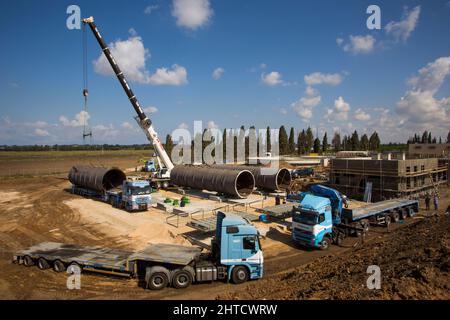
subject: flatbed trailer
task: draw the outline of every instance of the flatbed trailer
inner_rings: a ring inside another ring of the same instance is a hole
[[[419,211],[419,204],[417,200],[401,199],[393,199],[369,204],[361,207],[349,209],[343,207],[341,216],[343,223],[351,223],[367,219],[369,222],[376,223],[382,222],[388,225],[391,221],[396,222],[404,219],[409,216],[412,216]]]
[[[263,275],[263,255],[259,241],[259,234],[256,228],[246,220],[239,216],[227,213],[218,212],[216,219],[216,233],[211,243],[211,250],[203,253],[201,248],[170,244],[153,244],[140,251],[135,252],[124,250],[105,248],[98,246],[92,247],[50,242],[45,242],[18,252],[13,256],[13,262],[24,265],[28,267],[36,265],[41,269],[53,268],[53,271],[74,273],[77,268],[80,272],[89,271],[118,276],[137,278],[140,284],[145,283],[146,288],[157,290],[162,289],[170,285],[176,288],[186,288],[194,282],[209,282],[217,280],[225,280],[240,284],[251,279],[260,279]]]
[[[44,242],[24,250],[18,252],[13,258],[13,262],[27,266],[37,265],[41,269],[47,269],[52,266],[54,271],[61,272],[65,271],[69,266],[74,265],[79,266],[80,270],[127,277],[139,277],[142,270],[142,266],[161,263],[177,266],[186,266],[200,256],[202,250],[199,248],[168,244],[157,244],[151,245],[140,251],[135,252],[110,248],[82,246],[51,242]]]
[[[265,207],[260,209],[256,209],[257,212],[265,214],[271,218],[279,219],[281,220],[292,217],[292,212],[294,208],[298,207],[298,203],[289,202],[285,204],[283,204]]]

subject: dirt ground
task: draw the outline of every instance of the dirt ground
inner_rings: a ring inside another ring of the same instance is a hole
[[[178,234],[186,229],[172,227],[164,223],[167,214],[150,211],[136,215],[114,209],[106,204],[72,195],[66,190],[70,185],[66,178],[44,177],[4,179],[0,181],[0,299],[154,299],[275,298],[303,299],[314,298],[401,298],[435,298],[448,299],[448,241],[449,219],[442,217],[415,217],[393,227],[390,233],[381,228],[373,228],[363,246],[356,238],[347,238],[342,247],[332,246],[329,251],[307,250],[296,247],[291,241],[289,233],[280,228],[271,228],[266,239],[262,241],[265,259],[265,274],[264,279],[237,286],[220,282],[195,285],[185,290],[167,289],[155,292],[140,288],[134,279],[113,278],[89,274],[81,274],[81,290],[67,290],[66,285],[66,276],[49,270],[42,271],[35,267],[29,268],[12,264],[11,259],[14,252],[40,242],[49,241],[86,245],[97,245],[125,249],[137,249],[155,240],[186,244]],[[365,268],[376,261],[380,266],[383,274],[382,291],[364,293],[365,280],[367,276]],[[448,190],[441,200],[442,206],[449,204]]]

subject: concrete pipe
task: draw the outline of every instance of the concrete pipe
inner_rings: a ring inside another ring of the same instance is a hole
[[[263,189],[274,191],[277,190],[284,190],[288,189],[291,183],[291,175],[289,170],[285,168],[275,169],[269,168],[265,168],[254,166],[244,166],[222,165],[215,165],[212,167],[227,170],[246,170],[250,171],[254,175],[256,187]]]
[[[126,177],[125,173],[119,169],[115,168],[109,168],[86,166],[73,166],[70,171],[68,177],[70,182],[75,185],[81,187],[102,192],[121,186]]]
[[[255,179],[252,173],[247,170],[225,170],[203,166],[181,165],[174,167],[171,172],[171,183],[175,185],[194,188],[194,189],[214,191],[220,192],[238,198],[245,198],[249,196],[254,189],[255,185]]]

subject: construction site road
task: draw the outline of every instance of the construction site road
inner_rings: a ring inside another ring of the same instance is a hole
[[[379,298],[383,299],[400,298],[435,298],[448,299],[448,245],[449,217],[429,217],[427,213],[391,226],[390,233],[383,228],[372,228],[364,242],[357,238],[347,238],[342,247],[333,246],[327,251],[300,249],[292,242],[288,233],[273,231],[267,234],[271,244],[263,247],[265,258],[265,274],[264,279],[240,285],[235,285],[219,282],[195,285],[185,290],[167,289],[160,291],[148,291],[138,286],[135,279],[114,278],[85,273],[81,274],[81,290],[68,290],[66,284],[68,275],[47,270],[43,271],[35,267],[29,268],[12,264],[12,256],[15,252],[40,242],[50,241],[92,246],[96,245],[129,250],[130,244],[117,234],[108,234],[107,228],[101,229],[83,219],[78,212],[64,202],[78,198],[64,190],[71,186],[65,178],[47,177],[0,180],[0,299],[215,299],[266,298],[285,299],[346,298]],[[405,279],[395,283],[397,289],[366,293],[367,265],[378,261],[386,272],[383,277],[383,285],[398,278]],[[435,267],[426,268],[425,264],[418,263],[425,268],[413,272],[411,277],[405,276],[395,265],[403,265],[398,261],[415,265],[417,255],[436,261]],[[441,205],[446,207],[449,202],[448,188],[441,196]],[[426,286],[426,291],[417,289],[420,285]],[[446,253],[446,260],[440,256],[442,252]],[[416,286],[411,279],[421,282]]]

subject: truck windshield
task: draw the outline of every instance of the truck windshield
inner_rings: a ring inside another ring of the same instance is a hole
[[[151,193],[151,189],[150,186],[146,186],[148,187],[132,187],[131,190],[132,194],[135,195],[144,195],[149,194]]]
[[[293,216],[293,220],[296,222],[305,224],[310,225],[314,225],[318,223],[318,214],[314,212],[304,211],[295,211]]]

